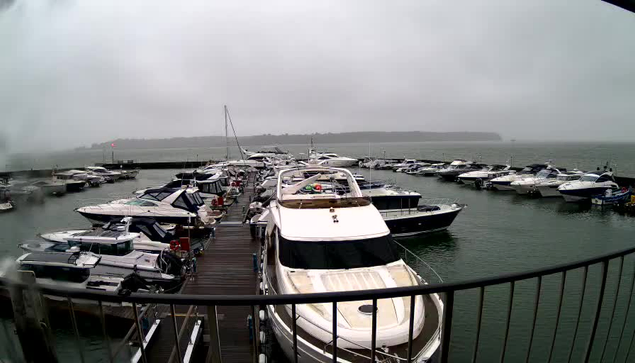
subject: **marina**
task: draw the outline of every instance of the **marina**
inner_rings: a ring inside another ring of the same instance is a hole
[[[258,194],[267,195],[260,186],[265,184],[267,172],[241,167],[251,171],[244,174],[239,196],[225,198],[226,210],[214,226],[214,234],[192,244],[199,245],[203,253],[196,257],[196,272],[189,270],[177,294],[160,294],[166,297],[182,295],[188,299],[198,296],[205,297],[206,303],[181,304],[177,299],[172,305],[158,302],[143,304],[149,315],[140,310],[140,320],[148,315],[147,345],[142,353],[138,348],[138,337],[135,331],[135,316],[133,308],[104,306],[104,312],[119,330],[114,336],[125,335],[123,344],[130,347],[117,352],[119,358],[129,355],[141,361],[142,354],[148,362],[175,360],[179,350],[182,358],[197,361],[241,361],[248,362],[260,359],[260,355],[276,360],[286,355],[289,360],[289,350],[273,342],[287,339],[281,337],[275,338],[275,328],[265,323],[268,315],[275,314],[276,310],[263,310],[261,305],[225,305],[220,302],[211,310],[208,299],[224,299],[228,296],[259,296],[262,292],[261,270],[258,266],[262,258],[260,254],[259,223],[250,226],[249,221],[257,221],[253,213],[262,212],[262,207],[254,208],[252,201],[263,200]],[[565,212],[559,221],[569,224],[577,219],[576,215],[597,218],[599,223],[608,218],[626,218],[607,210],[594,210],[590,203],[581,205],[557,202],[552,198],[542,200],[515,193],[499,193],[477,188],[469,184],[462,185],[435,178],[427,178],[411,173],[396,173],[391,170],[375,170],[353,167],[354,177],[362,187],[360,191],[372,199],[384,195],[401,200],[396,206],[394,202],[377,200],[379,211],[394,235],[411,251],[403,255],[406,261],[429,272],[426,266],[430,262],[445,281],[456,281],[473,276],[464,269],[453,267],[463,263],[474,264],[452,255],[458,246],[468,250],[480,245],[478,231],[488,229],[490,238],[486,243],[491,247],[497,243],[491,231],[497,224],[491,218],[491,209],[485,201],[490,199],[507,213],[520,206],[536,208],[543,204],[559,213]],[[182,174],[176,170],[144,169],[134,181],[119,181],[114,184],[54,198],[39,206],[33,205],[26,208],[40,208],[74,198],[74,203],[89,204],[79,197],[86,193],[112,193],[105,190],[110,187],[124,188],[129,196],[141,196],[150,189],[143,188],[161,184],[167,175]],[[542,262],[530,259],[518,260],[512,269],[502,261],[500,253],[512,253],[521,241],[522,229],[542,222],[526,220],[506,228],[515,228],[513,240],[499,240],[504,243],[489,263],[483,254],[478,269],[480,276],[497,275],[504,271],[521,271],[548,265],[549,261]],[[426,215],[451,210],[455,204],[458,211],[442,230],[447,228],[450,232],[438,232],[436,228],[430,228],[424,233],[399,233],[391,227],[390,218],[411,217],[414,212]],[[473,317],[453,322],[465,327],[463,332],[454,330],[457,337],[474,333]],[[455,314],[464,315],[474,303],[473,297],[466,300],[457,298]],[[316,180],[320,188],[311,179],[311,194],[341,187]],[[80,304],[75,307],[83,320],[100,313],[94,308],[83,308]],[[524,305],[532,292],[518,286],[516,301]],[[567,249],[565,242],[561,247],[548,246],[552,253],[552,264],[563,261],[556,251],[560,248]],[[629,246],[624,245],[594,246],[598,252]],[[546,278],[543,287],[557,290],[557,284]],[[488,295],[502,303],[506,298],[494,291]],[[521,354],[515,344],[510,344],[508,355]],[[498,314],[484,309],[482,313],[488,321]],[[210,194],[205,204],[213,206],[218,196]],[[563,321],[560,329],[567,331],[573,327],[567,321]],[[463,348],[455,345],[451,354],[462,355]],[[566,316],[576,310],[564,304],[565,309],[562,314]],[[628,314],[623,304],[616,309],[618,314]],[[543,240],[530,238],[535,249]],[[550,330],[539,322],[535,329],[541,331]],[[456,238],[466,232],[471,241]],[[48,239],[61,238],[54,234],[44,234]],[[492,343],[487,337],[482,339],[485,346]],[[442,349],[440,345],[434,359],[443,359],[438,356]],[[175,345],[175,333],[179,338],[179,349]],[[285,318],[283,324],[289,328],[290,320]],[[488,356],[491,352],[487,349],[479,353]],[[96,350],[92,354],[102,355],[104,351]],[[217,178],[216,174],[211,171],[209,178]],[[556,350],[556,354],[565,354],[564,350]],[[99,199],[89,198],[93,205]],[[298,327],[302,337],[306,332]],[[435,204],[449,207],[434,208]],[[607,286],[615,287],[610,279]],[[566,258],[572,262],[576,255]],[[22,211],[17,209],[6,216]],[[119,193],[116,197],[122,198],[125,194]],[[510,326],[519,326],[518,320]],[[496,232],[500,237],[506,232]],[[547,312],[556,307],[548,306]],[[544,206],[537,210],[546,211]],[[584,252],[576,257],[583,258]],[[401,187],[393,190],[395,184]]]

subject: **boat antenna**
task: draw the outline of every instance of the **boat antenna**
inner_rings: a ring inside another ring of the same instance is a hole
[[[225,128],[226,126],[226,132],[227,133],[227,121],[228,120],[233,132],[236,142],[236,143],[241,155],[241,159],[244,160],[244,156],[243,151],[239,143],[231,117],[231,116],[228,109],[226,105],[224,106],[225,112],[225,117],[226,123]],[[227,141],[227,151],[229,154],[229,143],[228,138]],[[226,136],[227,139],[227,134]]]

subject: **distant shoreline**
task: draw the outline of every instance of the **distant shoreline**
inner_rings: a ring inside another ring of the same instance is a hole
[[[380,143],[401,142],[460,142],[483,141],[504,141],[498,133],[492,132],[433,132],[411,131],[409,132],[358,132],[336,133],[290,134],[273,135],[269,134],[240,137],[238,141],[241,145],[258,146],[301,144],[310,144],[311,140],[316,144]],[[156,149],[214,147],[225,147],[227,141],[224,136],[203,136],[201,137],[186,137],[155,139],[119,139],[93,144],[89,147],[79,147],[74,150],[97,150],[110,149],[113,143],[117,149]],[[230,146],[236,146],[236,139],[229,137]]]

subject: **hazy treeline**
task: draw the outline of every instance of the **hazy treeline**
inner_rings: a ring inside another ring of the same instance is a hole
[[[428,132],[412,131],[410,132],[364,132],[297,134],[288,134],[276,135],[268,134],[242,137],[238,138],[241,146],[247,145],[251,146],[297,144],[309,144],[311,139],[317,144],[360,143],[399,142],[444,141],[501,141],[502,137],[498,133],[484,132]],[[113,142],[117,148],[126,149],[178,148],[189,147],[193,148],[202,147],[220,147],[226,145],[226,138],[222,136],[203,136],[199,137],[183,137],[160,139],[120,139],[94,144],[89,148],[96,149],[110,148]],[[229,145],[236,145],[235,139],[231,136]]]

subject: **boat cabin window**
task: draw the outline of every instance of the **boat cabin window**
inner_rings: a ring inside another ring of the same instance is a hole
[[[176,179],[178,180],[174,180],[164,185],[165,188],[181,188],[182,186],[186,186],[190,184],[189,180],[181,179]]]
[[[133,251],[132,245],[132,241],[120,242],[122,243],[112,244],[86,243],[79,243],[80,250],[92,252],[98,254],[110,255],[119,256],[123,256],[128,254]]]
[[[612,181],[612,180],[611,176],[607,175],[602,175],[595,181],[598,182],[603,182]]]
[[[199,183],[198,186],[200,192],[211,194],[220,195],[224,193],[222,186],[219,180],[214,182],[208,183]]]
[[[60,267],[61,266],[50,266],[34,264],[22,264],[19,269],[23,271],[33,271],[36,277],[36,278],[51,279],[56,281],[60,281],[77,283],[81,283],[87,280],[90,275],[90,270],[86,268]]]
[[[589,175],[585,175],[580,178],[580,181],[594,182],[599,178],[597,175],[591,174],[587,174]]]
[[[536,174],[536,178],[544,179],[557,177],[556,176],[555,171],[551,170],[543,169],[545,170],[542,170]]]
[[[160,191],[150,191],[145,193],[141,196],[138,198],[152,200],[161,201],[174,193],[174,191],[170,190],[162,190]]]
[[[199,204],[194,200],[190,193],[184,192],[171,204],[176,208],[177,208],[189,211],[196,211]]]
[[[124,203],[127,205],[135,206],[150,207],[154,207],[157,205],[154,203],[146,200],[140,199],[134,199]]]
[[[281,264],[289,268],[308,269],[344,269],[368,267],[383,265],[400,260],[400,258],[395,248],[391,235],[363,240],[345,241],[320,241],[312,242],[287,240],[278,234],[279,248],[279,257]]]
[[[199,192],[194,192],[189,195],[189,197],[193,200],[195,205],[200,206],[204,205],[204,202],[202,198],[201,197]]]

